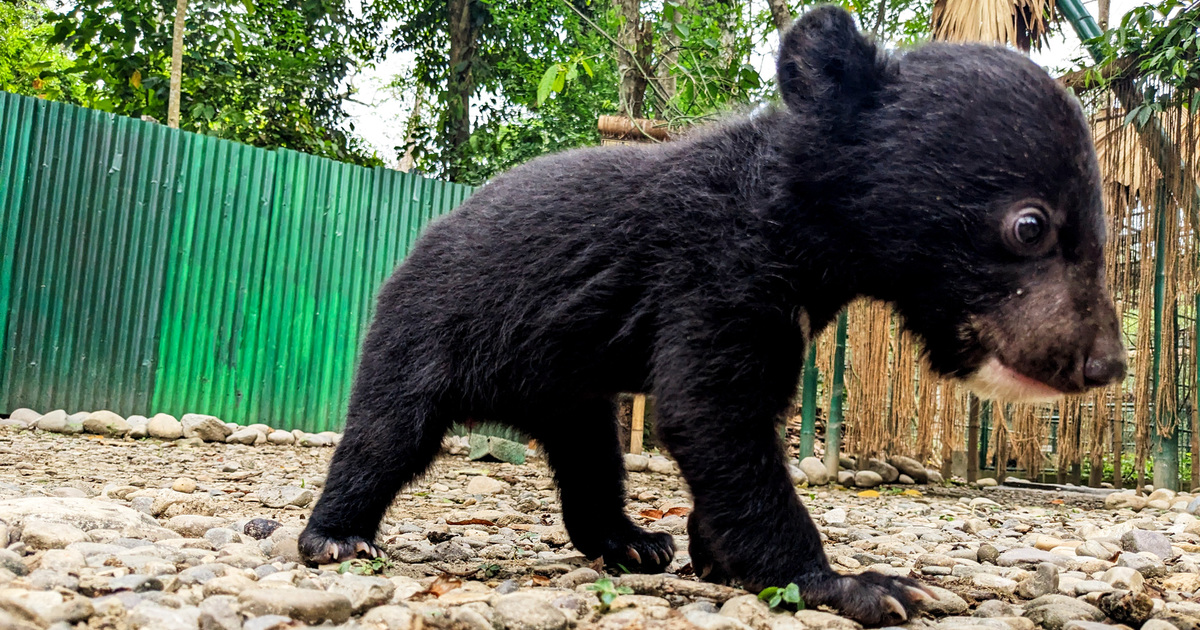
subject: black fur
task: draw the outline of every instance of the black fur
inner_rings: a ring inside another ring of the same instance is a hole
[[[892,301],[924,342],[933,365],[945,374],[968,377],[990,356],[1060,391],[1077,391],[1122,366],[1113,308],[1104,290],[1102,217],[1094,152],[1079,105],[1036,66],[1016,53],[982,46],[930,45],[897,58],[878,53],[840,8],[810,10],[784,38],[778,71],[786,108],[728,124],[661,146],[584,149],[538,159],[489,182],[458,210],[432,226],[379,294],[376,318],[364,344],[343,441],[335,452],[325,490],[299,543],[313,562],[370,550],[381,517],[399,489],[428,467],[450,423],[468,418],[509,423],[541,441],[559,482],[566,528],[579,552],[641,570],[660,571],[672,557],[671,538],[639,529],[623,512],[622,464],[612,406],[616,391],[651,391],[657,396],[658,430],[693,492],[695,507],[689,526],[693,559],[754,589],[797,582],[809,605],[827,604],[867,624],[894,622],[913,611],[913,583],[876,574],[844,576],[831,571],[815,527],[790,483],[773,425],[795,392],[806,340],[803,319],[817,332],[855,295]],[[1007,217],[1032,199],[1044,204],[1056,239],[1035,256],[1004,245]]]

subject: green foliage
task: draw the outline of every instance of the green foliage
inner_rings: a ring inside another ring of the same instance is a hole
[[[432,94],[430,108],[415,120],[409,146],[397,148],[402,153],[412,151],[418,171],[479,185],[495,174],[540,155],[599,142],[596,122],[599,115],[618,113],[616,43],[620,20],[612,2],[605,0],[470,0],[467,5],[473,45],[461,68],[449,68],[449,18],[446,2],[431,0],[383,0],[369,4],[365,22],[397,25],[384,39],[414,56],[413,66],[395,82],[402,92]],[[645,115],[680,128],[737,110],[745,110],[775,98],[773,85],[753,63],[772,64],[760,56],[776,35],[768,8],[741,0],[665,0],[660,3],[642,3],[642,16],[651,35],[645,69],[650,76]],[[861,26],[891,44],[908,44],[927,39],[932,0],[888,0],[882,21],[877,0],[843,0],[842,4],[859,16]],[[470,135],[465,144],[456,133],[465,114],[451,78],[469,71],[471,90]]]
[[[83,87],[73,77],[64,75],[63,71],[73,63],[62,46],[51,44],[49,40],[53,34],[53,28],[44,18],[45,9],[41,5],[24,0],[0,3],[0,90],[18,94],[74,103],[78,102]]]
[[[1126,123],[1135,122],[1140,126],[1146,124],[1152,114],[1176,106],[1185,106],[1195,113],[1200,106],[1200,26],[1200,3],[1188,3],[1177,0],[1160,0],[1132,9],[1123,17],[1120,24],[1087,43],[1102,53],[1097,67],[1130,62],[1136,66],[1137,82],[1144,96],[1143,103],[1127,112]]]
[[[785,587],[769,587],[761,591],[758,596],[760,600],[766,602],[769,607],[773,609],[779,607],[785,603],[800,609],[805,609],[805,603],[799,591],[798,585],[794,583],[790,583]]]
[[[1123,481],[1123,487],[1132,487],[1136,484],[1137,472],[1134,453],[1124,452],[1121,458],[1121,477]],[[1180,456],[1179,468],[1180,478],[1186,483],[1190,480],[1193,459],[1191,453],[1183,452]],[[1103,461],[1102,479],[1112,482],[1114,478],[1114,470],[1113,461],[1110,456]],[[1153,457],[1148,457],[1144,464],[1144,475],[1146,479],[1152,479],[1154,470]],[[1089,478],[1091,467],[1090,461],[1085,458],[1081,465],[1081,476],[1085,479]]]
[[[393,568],[394,564],[389,558],[372,558],[370,559],[355,559],[343,562],[339,565],[337,570],[339,574],[349,573],[359,575],[378,575],[382,574],[386,571]]]
[[[351,70],[367,61],[372,51],[369,33],[340,0],[191,0],[188,6],[181,95],[181,128],[264,147],[282,147],[369,166],[381,163],[344,132],[344,83]],[[58,77],[74,77],[84,85],[82,100],[89,107],[130,116],[149,116],[165,122],[169,92],[169,73],[175,0],[77,0],[52,15],[53,33],[49,43],[64,45],[75,56],[75,63],[55,73]]]
[[[387,38],[398,50],[414,53],[414,64],[407,76],[397,78],[396,84],[410,90],[419,86],[435,97],[431,110],[414,123],[411,147],[397,147],[402,152],[411,148],[419,171],[443,177],[453,173],[459,182],[478,184],[498,173],[542,154],[598,142],[596,115],[613,110],[616,97],[616,71],[608,41],[583,20],[605,20],[609,7],[583,6],[583,17],[567,8],[561,0],[530,0],[515,3],[496,0],[472,0],[468,6],[476,39],[475,55],[467,61],[474,86],[471,135],[467,144],[457,147],[453,137],[454,123],[463,113],[450,84],[448,22],[445,2],[430,0],[387,0],[371,4],[370,22],[399,24]]]
[[[589,591],[596,592],[600,602],[600,608],[601,612],[606,612],[609,608],[616,597],[622,594],[631,594],[634,592],[629,587],[623,586],[615,586],[611,578],[606,577],[600,579],[593,583],[586,586],[585,589]]]
[[[856,16],[862,29],[873,33],[879,41],[895,46],[911,46],[929,40],[932,10],[934,2],[930,0],[886,0],[886,5],[878,0],[838,0],[836,3],[841,5]],[[883,20],[880,22],[880,11],[883,7]]]
[[[728,110],[733,107],[770,99],[773,88],[749,62],[756,43],[768,32],[775,30],[765,12],[755,16],[746,14],[738,3],[714,2],[689,2],[666,0],[664,4],[663,18],[660,23],[663,30],[670,30],[678,42],[673,48],[677,56],[675,64],[667,69],[675,81],[676,91],[673,98],[656,106],[655,110],[660,118],[688,120]]]

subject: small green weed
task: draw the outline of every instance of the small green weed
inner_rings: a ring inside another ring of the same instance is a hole
[[[387,558],[373,558],[369,559],[355,559],[343,562],[338,566],[338,573],[343,574],[348,573],[360,575],[378,575],[393,567],[392,561]]]
[[[492,563],[485,563],[480,568],[480,569],[488,579],[495,577],[501,573],[503,569],[500,565]]]
[[[613,601],[621,594],[631,594],[634,592],[628,587],[614,585],[611,578],[606,577],[586,586],[586,590],[596,592],[601,602],[600,612],[607,612]]]
[[[794,583],[790,583],[785,587],[769,587],[761,591],[758,598],[766,603],[772,609],[779,607],[785,603],[794,605],[798,609],[805,609],[805,603],[799,591],[798,585]]]

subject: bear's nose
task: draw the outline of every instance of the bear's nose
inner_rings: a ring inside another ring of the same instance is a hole
[[[1122,349],[1119,353],[1103,353],[1098,356],[1094,354],[1087,358],[1084,369],[1084,378],[1088,387],[1101,387],[1119,381],[1125,376],[1126,368],[1125,354]]]

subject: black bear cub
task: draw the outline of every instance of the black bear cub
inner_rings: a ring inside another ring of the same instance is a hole
[[[1043,399],[1112,383],[1125,373],[1124,349],[1103,269],[1105,233],[1097,161],[1080,104],[1026,57],[996,47],[933,44],[899,55],[887,55],[862,36],[842,9],[823,7],[809,11],[783,36],[777,73],[784,106],[661,145],[576,150],[535,160],[486,184],[458,210],[431,226],[379,294],[375,320],[364,342],[343,439],[332,460],[326,487],[299,542],[302,554],[315,563],[381,553],[374,543],[378,524],[397,492],[429,467],[450,424],[470,418],[512,424],[542,443],[559,485],[565,527],[579,553],[644,572],[661,571],[673,557],[672,537],[638,528],[623,511],[623,468],[613,408],[617,391],[646,391],[656,395],[658,437],[677,461],[695,499],[689,525],[691,558],[698,572],[728,577],[752,590],[796,582],[809,606],[828,605],[865,624],[895,623],[911,616],[922,593],[918,582],[871,573],[840,575],[827,562],[816,527],[791,484],[774,426],[795,393],[806,345],[853,297],[866,295],[893,303],[939,373],[962,379],[982,394],[1012,399]]]

